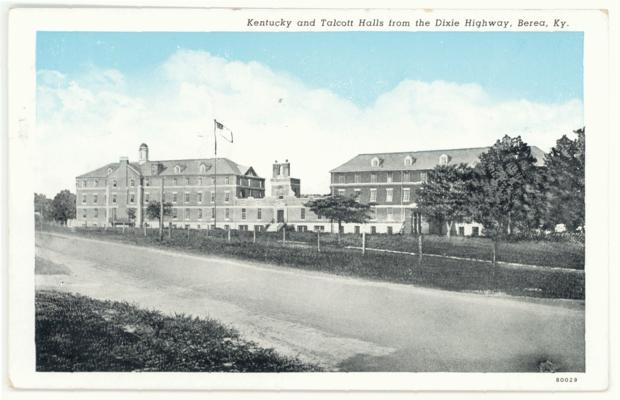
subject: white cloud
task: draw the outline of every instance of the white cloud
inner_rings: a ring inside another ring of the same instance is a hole
[[[180,50],[156,70],[156,82],[148,95],[134,95],[127,88],[126,79],[119,71],[93,69],[78,79],[68,81],[60,71],[40,71],[38,92],[37,190],[52,194],[65,187],[73,188],[75,176],[127,155],[136,160],[139,143],[147,142],[153,159],[197,158],[213,156],[212,121],[216,117],[235,132],[234,145],[221,142],[219,154],[245,165],[253,165],[262,176],[269,178],[272,160],[290,159],[294,176],[302,179],[302,193],[326,193],[329,189],[329,171],[360,152],[380,152],[480,146],[489,145],[504,134],[522,135],[527,142],[547,150],[562,135],[583,125],[582,102],[574,100],[559,104],[547,104],[518,99],[501,101],[494,99],[479,85],[406,80],[382,95],[369,107],[361,107],[327,90],[309,87],[294,77],[271,69],[256,62],[244,63],[222,59],[205,52]]]

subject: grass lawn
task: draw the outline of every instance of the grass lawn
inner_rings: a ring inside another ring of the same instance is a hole
[[[66,275],[70,274],[70,270],[66,266],[57,264],[50,261],[46,259],[39,257],[35,257],[35,274],[40,275],[57,275],[59,274]]]
[[[194,318],[182,315],[166,316],[158,312],[140,309],[123,302],[101,301],[82,296],[50,291],[36,291],[36,371],[120,371],[237,372],[280,372],[319,371],[318,367],[298,360],[280,355],[273,350],[259,347],[255,343],[241,339],[236,331],[213,320]]]
[[[150,232],[145,238],[138,229],[137,234],[130,230],[124,234],[117,230],[77,229],[74,234],[93,238],[114,240],[134,244],[155,247],[163,246],[197,253],[222,256],[337,274],[458,291],[505,293],[510,295],[546,298],[585,299],[585,278],[584,274],[568,270],[525,269],[497,268],[486,262],[458,260],[434,257],[423,257],[421,263],[418,257],[408,255],[370,252],[364,255],[357,251],[335,246],[325,246],[320,253],[313,247],[283,245],[274,240],[270,242],[262,241],[255,243],[237,238],[229,242],[221,238],[207,237],[201,232],[192,231],[188,240],[186,231],[174,230],[171,238],[165,237],[164,242],[159,242],[156,232]]]

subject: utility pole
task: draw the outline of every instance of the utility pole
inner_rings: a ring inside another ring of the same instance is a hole
[[[160,241],[163,241],[163,237],[164,207],[164,178],[165,177],[161,176],[161,180],[160,201],[160,205],[159,226],[159,237]]]
[[[214,176],[213,180],[214,184],[214,228],[217,229],[217,122],[214,118],[214,132],[213,130],[214,138],[214,159],[215,157],[214,166]]]

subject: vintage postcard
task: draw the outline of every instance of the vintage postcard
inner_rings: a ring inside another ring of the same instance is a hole
[[[12,385],[24,389],[378,390],[525,390],[558,391],[605,390],[608,376],[607,286],[608,68],[608,15],[602,10],[400,9],[288,9],[278,8],[130,9],[13,9],[10,14],[9,46],[10,264],[9,366]]]

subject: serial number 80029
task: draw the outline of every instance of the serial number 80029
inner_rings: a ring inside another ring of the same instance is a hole
[[[577,377],[556,377],[556,383],[573,383],[577,382]]]

